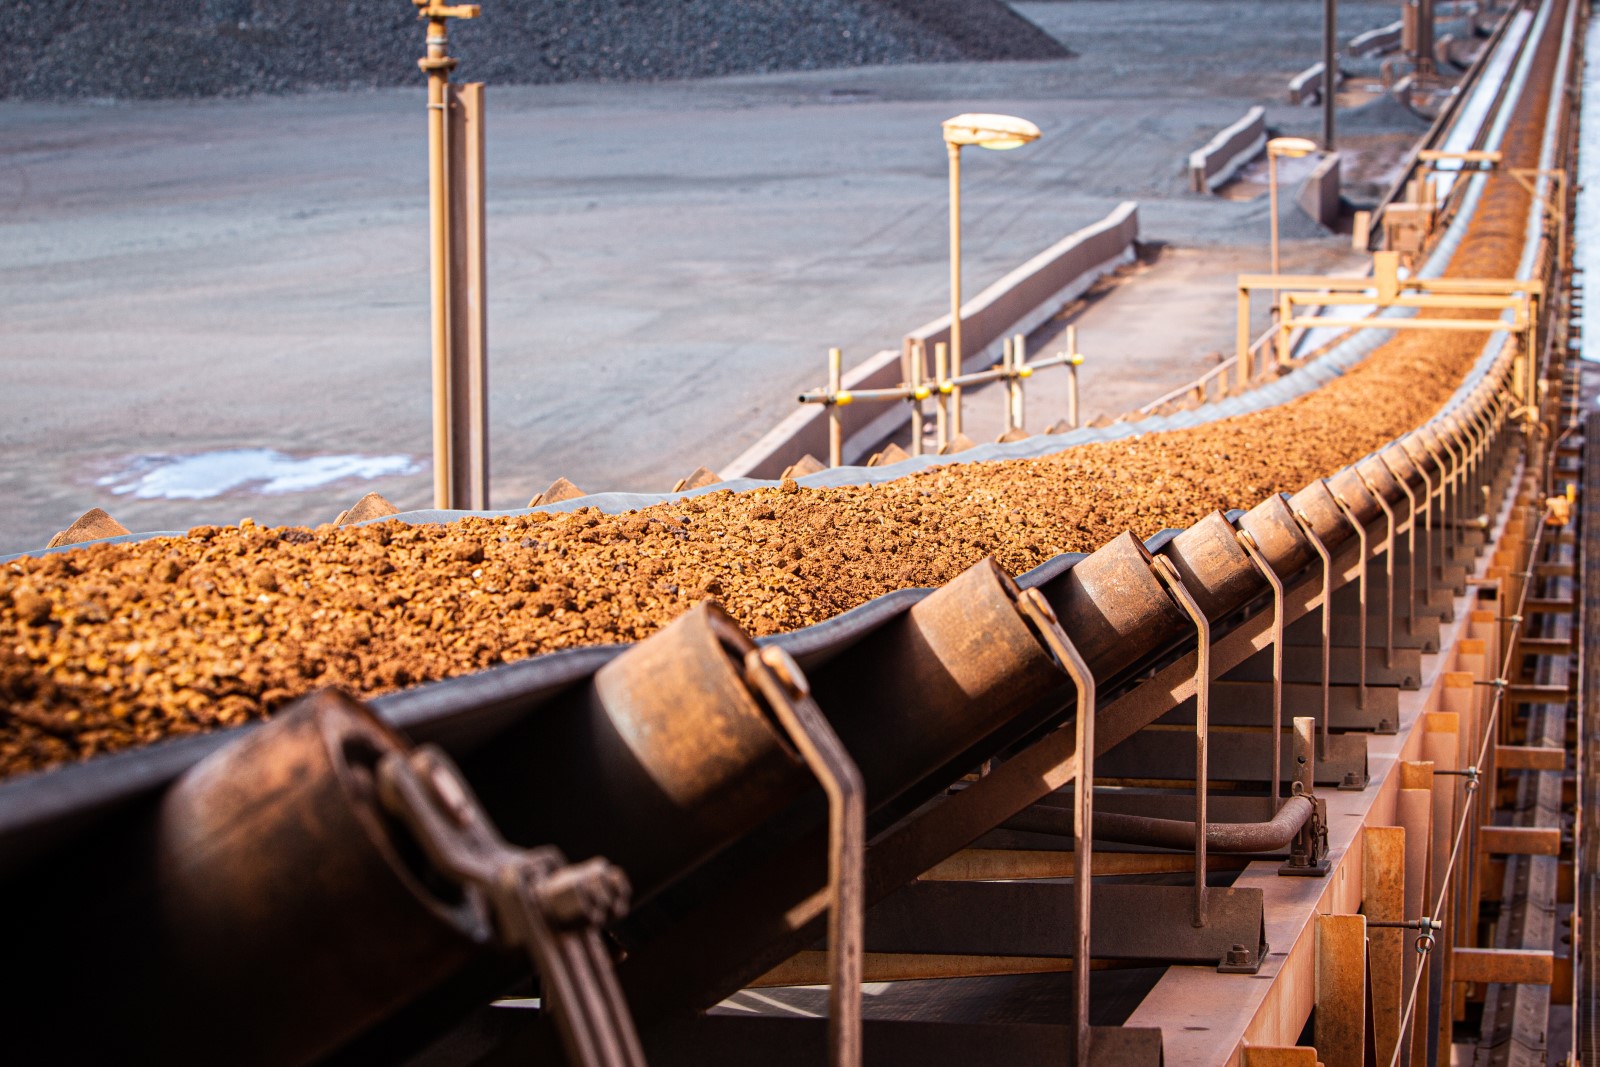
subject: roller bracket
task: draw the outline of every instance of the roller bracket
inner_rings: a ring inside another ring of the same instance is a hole
[[[625,873],[599,856],[570,866],[557,848],[545,847],[525,850],[509,845],[494,828],[457,769],[439,749],[426,745],[407,755],[387,752],[375,767],[377,805],[408,834],[436,874],[459,885],[464,895],[478,898],[489,915],[492,935],[503,946],[527,951],[539,976],[544,996],[571,1062],[582,1067],[644,1067],[644,1056],[608,954],[600,938],[600,928],[627,912],[630,889]]]
[[[752,688],[760,692],[829,799],[829,867],[828,904],[829,1007],[828,1024],[831,1067],[859,1067],[862,1057],[861,988],[863,969],[863,942],[866,791],[859,770],[812,696],[809,685],[795,661],[778,646],[750,650],[745,657],[746,677]]]

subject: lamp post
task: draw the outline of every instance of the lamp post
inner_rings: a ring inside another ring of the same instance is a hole
[[[1279,157],[1302,158],[1318,150],[1316,143],[1309,139],[1297,137],[1279,137],[1268,141],[1266,148],[1269,164],[1270,236],[1271,274],[1275,276],[1280,273],[1278,197],[1277,162]],[[1276,293],[1274,293],[1274,306],[1276,306]]]
[[[962,368],[961,313],[960,189],[960,152],[963,147],[973,145],[992,150],[1009,150],[1037,140],[1042,134],[1038,127],[1024,119],[996,114],[963,114],[944,121],[942,127],[949,158],[951,312],[949,369],[952,376],[959,377]],[[959,390],[953,393],[954,402],[950,428],[952,437],[961,433],[961,408]]]

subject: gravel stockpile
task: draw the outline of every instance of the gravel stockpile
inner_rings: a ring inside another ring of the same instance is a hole
[[[457,78],[507,84],[594,80],[645,80],[912,62],[1062,58],[1069,52],[998,0],[487,0],[479,20],[452,22],[452,53],[462,58]],[[186,97],[415,84],[423,82],[415,62],[423,50],[423,31],[408,0],[354,0],[332,5],[298,0],[81,0],[71,3],[24,0],[0,6],[0,29],[8,43],[8,61],[0,70],[0,98]]]

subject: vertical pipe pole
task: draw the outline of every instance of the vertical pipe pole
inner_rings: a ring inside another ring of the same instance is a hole
[[[1251,350],[1250,316],[1251,308],[1251,297],[1249,288],[1241,286],[1237,289],[1236,359],[1240,392],[1245,390],[1254,378],[1253,356]]]
[[[1068,353],[1069,385],[1069,424],[1074,430],[1080,426],[1080,412],[1079,369],[1082,359],[1077,346],[1076,325],[1068,325],[1066,332]]]
[[[1323,108],[1323,149],[1329,153],[1335,150],[1335,116],[1338,69],[1336,60],[1337,0],[1324,0],[1323,11],[1323,58],[1324,70],[1322,100]]]
[[[425,67],[428,77],[429,206],[430,213],[430,303],[431,307],[434,506],[439,509],[450,509],[452,501],[450,442],[451,436],[449,365],[450,320],[449,315],[449,206],[446,161],[446,122],[449,64],[447,23],[444,17],[428,18]]]
[[[1269,145],[1267,151],[1269,166],[1270,272],[1275,278],[1280,274],[1279,219],[1277,165],[1278,156]],[[1278,291],[1275,287],[1273,291],[1275,298]]]
[[[1290,342],[1291,330],[1287,324],[1290,317],[1291,304],[1288,294],[1279,294],[1277,302],[1278,307],[1277,320],[1277,342],[1278,362],[1279,368],[1286,368],[1291,360]]]
[[[950,354],[949,363],[952,377],[962,374],[963,358],[961,323],[961,233],[960,210],[960,146],[947,142],[949,165],[950,229],[950,270],[951,310],[949,334]],[[962,434],[961,390],[956,386],[951,395],[950,433],[953,437]]]
[[[1295,765],[1294,770],[1296,791],[1305,795],[1314,794],[1315,770],[1315,747],[1314,738],[1316,727],[1316,719],[1312,717],[1297,717],[1292,720],[1293,739],[1292,756]]]
[[[911,429],[912,433],[911,448],[911,456],[922,456],[924,447],[925,427],[925,416],[922,399],[918,396],[923,386],[925,371],[925,350],[923,342],[919,340],[912,342],[910,349],[911,362],[909,383],[913,393],[912,404]]]
[[[828,383],[829,399],[828,403],[829,425],[829,466],[836,468],[842,465],[842,419],[838,397],[842,387],[842,349],[834,347],[829,349]]]
[[[1009,337],[1002,339],[1002,356],[1001,367],[1003,376],[1002,381],[1004,386],[1003,415],[1003,432],[1008,433],[1014,428],[1014,406],[1011,394],[1014,380],[1012,376],[1015,371],[1014,340]]]
[[[1315,772],[1315,739],[1316,719],[1312,717],[1293,717],[1292,722],[1291,758],[1293,763],[1294,782],[1290,794],[1309,797],[1314,794]],[[1298,832],[1291,846],[1291,862],[1298,864],[1312,864],[1317,850],[1312,824],[1309,820]]]
[[[937,392],[936,409],[936,442],[938,450],[941,454],[951,438],[949,425],[950,405],[949,391],[946,384],[949,378],[948,348],[946,342],[936,342],[935,347],[935,388]]]
[[[1015,428],[1025,429],[1024,383],[1027,358],[1026,336],[1020,333],[1013,338],[1013,348],[1012,369],[1015,376],[1011,381],[1012,421]]]
[[[485,214],[484,83],[447,84],[446,140],[448,145],[447,184],[450,204],[450,348],[448,376],[451,417],[451,508],[487,509],[489,484]]]
[[[1420,74],[1431,74],[1434,69],[1434,0],[1417,0],[1416,49],[1413,58],[1416,71]]]

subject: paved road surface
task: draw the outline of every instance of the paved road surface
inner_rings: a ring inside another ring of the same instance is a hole
[[[647,85],[489,88],[491,354],[494,505],[515,508],[560,474],[589,489],[663,489],[698,464],[725,463],[790,410],[797,390],[818,383],[828,345],[862,359],[940,312],[946,301],[945,163],[937,122],[961,110],[1013,111],[1040,123],[1045,139],[1016,153],[969,153],[965,174],[969,293],[1126,198],[1140,199],[1145,236],[1194,250],[1231,246],[1228,271],[1266,232],[1264,199],[1238,203],[1184,192],[1184,155],[1258,101],[1284,130],[1314,131],[1317,113],[1280,104],[1285,79],[1317,55],[1313,5],[1215,0],[1019,4],[1081,54],[1064,62],[883,68]],[[430,492],[424,115],[417,90],[142,105],[0,105],[0,553],[35,547],[88,506],[103,506],[135,530],[182,528],[202,521],[323,522],[371,487],[406,507],[426,506]],[[410,473],[267,495],[246,487],[212,499],[142,500],[112,492],[137,459],[232,448],[411,458]],[[1186,380],[1231,333],[1209,343],[1155,344],[1151,382]],[[1346,35],[1393,19],[1393,5],[1350,0],[1340,7]]]

